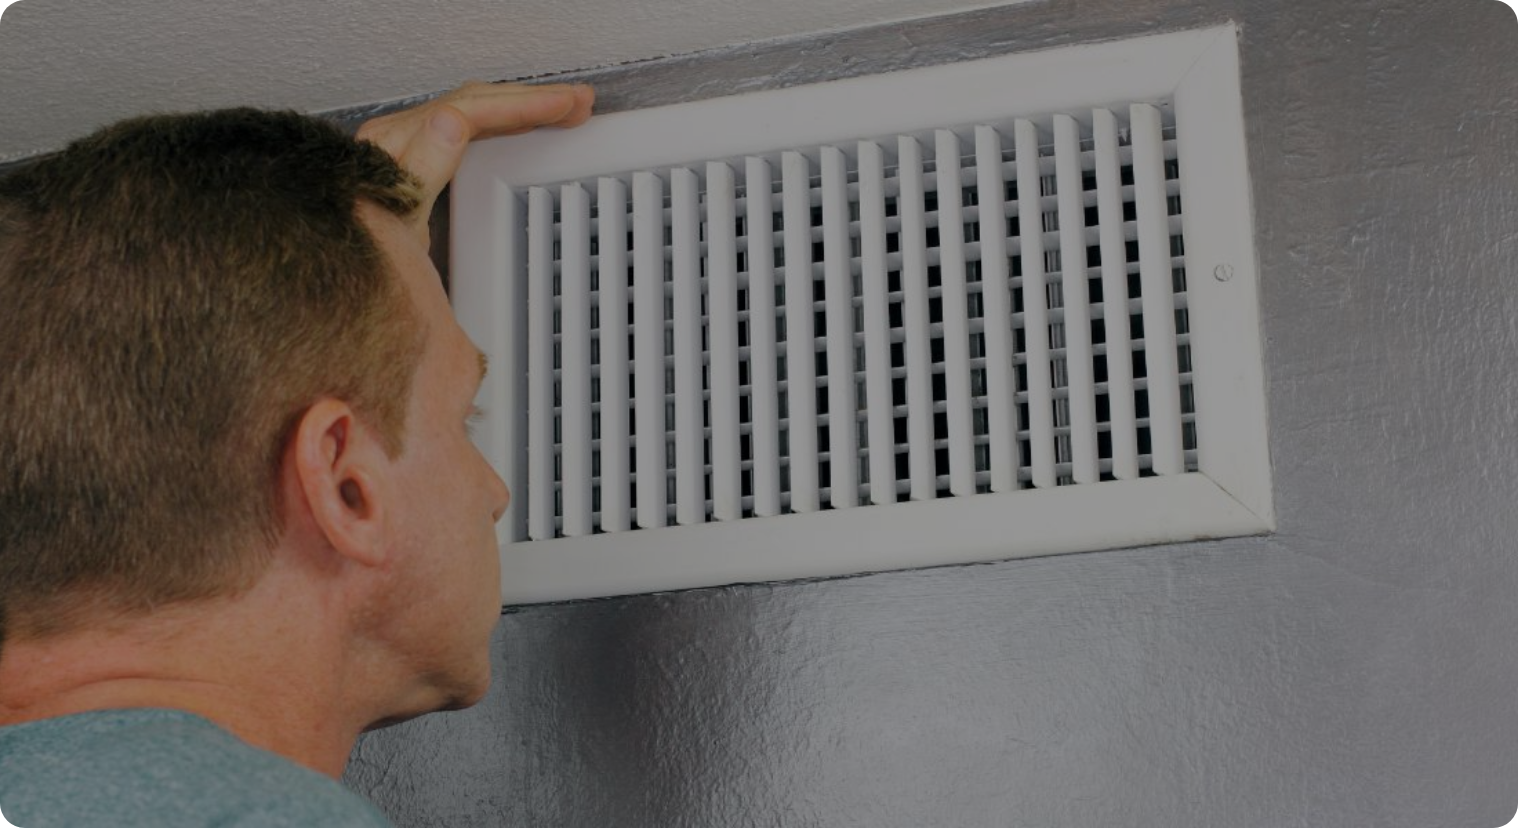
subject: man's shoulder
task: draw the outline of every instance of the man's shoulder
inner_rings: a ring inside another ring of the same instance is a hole
[[[0,728],[0,809],[11,823],[28,828],[59,826],[239,826],[243,828],[324,825],[366,828],[390,824],[365,801],[325,776],[243,742],[204,718],[181,711],[158,709],[96,711]]]

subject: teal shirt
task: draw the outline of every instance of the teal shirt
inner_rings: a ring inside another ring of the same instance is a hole
[[[330,778],[271,753],[248,745],[201,716],[169,709],[125,709],[83,713],[0,728],[0,813],[17,828],[134,828],[150,826],[154,828],[386,828],[392,825],[372,805]]]

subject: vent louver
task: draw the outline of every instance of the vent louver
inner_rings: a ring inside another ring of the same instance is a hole
[[[653,154],[690,152],[670,160],[572,175],[576,133],[554,137],[556,148],[502,142],[475,152],[458,180],[455,225],[455,301],[463,323],[492,358],[492,384],[481,392],[491,415],[481,445],[512,486],[515,502],[501,529],[508,603],[1028,555],[1269,529],[1247,200],[1217,188],[1219,152],[1239,165],[1226,174],[1242,182],[1242,135],[1224,136],[1238,144],[1218,149],[1193,136],[1206,133],[1185,121],[1188,99],[1200,94],[1172,77],[1163,95],[1090,95],[1039,112],[1005,102],[998,114],[871,131],[868,97],[886,84],[958,89],[976,109],[976,84],[1029,76],[1024,66],[1036,54],[737,98],[734,118],[759,127],[767,116],[804,117],[808,96],[832,89],[838,102],[812,131],[855,137],[757,147],[732,146],[755,138],[699,104],[602,118],[609,138],[579,140],[582,161],[607,166],[603,145],[655,147]],[[1104,62],[1129,63],[1138,44],[1159,53],[1183,40],[1195,51],[1233,58],[1232,28],[1132,41],[1125,56],[1112,45],[1064,51],[1086,52],[1085,74]],[[704,148],[659,139],[680,126],[728,125]],[[1193,320],[1244,340],[1242,357],[1223,339],[1194,343]],[[1172,513],[1195,512],[1201,499],[1228,501],[1176,528]],[[1243,210],[1244,227],[1218,231],[1219,210]],[[1238,429],[1261,428],[1244,448],[1209,441],[1238,439]],[[1246,452],[1261,468],[1236,473],[1231,455]],[[1199,295],[1223,286],[1227,304]]]

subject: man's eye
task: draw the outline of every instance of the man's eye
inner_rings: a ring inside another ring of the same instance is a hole
[[[480,407],[476,405],[470,407],[470,411],[466,419],[466,429],[471,437],[473,438],[476,426],[484,420],[486,412]]]

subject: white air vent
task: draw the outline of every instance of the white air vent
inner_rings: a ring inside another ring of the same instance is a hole
[[[461,322],[492,360],[479,442],[515,494],[501,529],[504,592],[516,603],[985,560],[1269,531],[1272,525],[1252,242],[1233,27],[1023,55],[601,117],[581,130],[488,142],[472,150],[454,188],[454,299]]]

